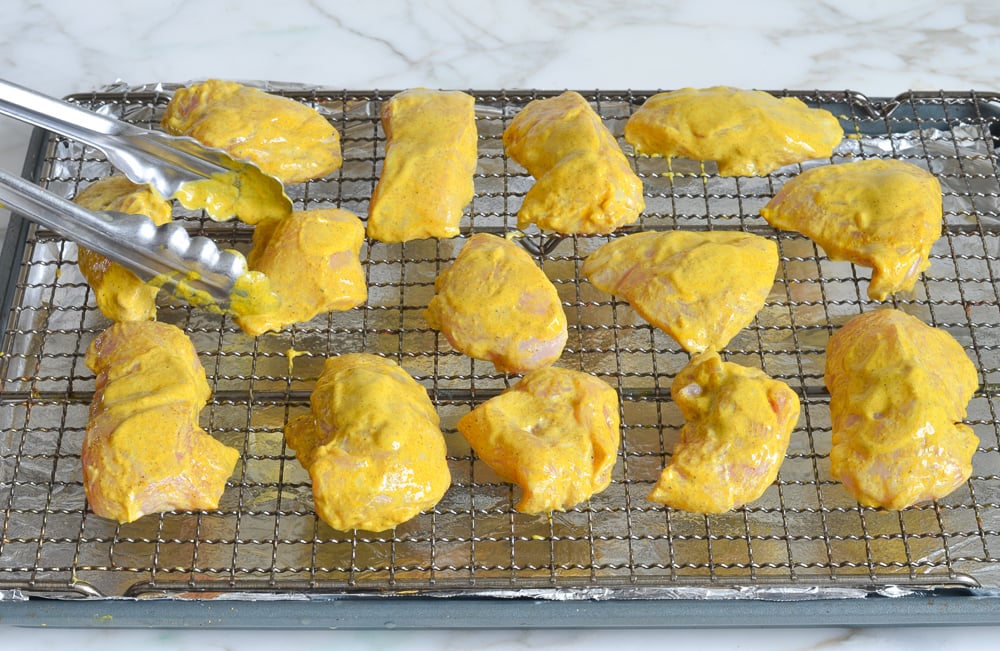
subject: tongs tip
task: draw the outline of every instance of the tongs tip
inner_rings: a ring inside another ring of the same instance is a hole
[[[174,296],[201,310],[215,314],[226,314],[239,318],[271,313],[280,307],[281,299],[271,288],[270,280],[263,272],[247,269],[245,257],[235,250],[218,251],[216,267],[227,267],[227,273],[223,275],[210,273],[205,275],[191,269],[185,272],[173,271],[158,274],[147,282],[151,285],[167,291]],[[199,240],[205,240],[205,250],[210,251],[215,247],[208,238],[192,238],[189,248],[193,252],[199,248]]]
[[[254,161],[234,157],[225,150],[207,146],[188,136],[179,136],[153,132],[145,138],[154,138],[176,151],[180,151],[209,164],[205,166],[188,159],[183,161],[178,158],[175,163],[193,173],[194,178],[183,179],[176,187],[171,196],[186,208],[193,210],[204,210],[214,221],[225,221],[235,217],[251,225],[266,220],[283,218],[292,212],[293,206],[281,180],[263,171]]]
[[[219,173],[205,179],[186,182],[179,187],[173,197],[186,208],[194,210],[203,209],[214,221],[225,221],[235,217],[250,225],[271,219],[281,219],[292,213],[292,204],[279,180],[264,173],[254,166],[249,165],[244,169]]]

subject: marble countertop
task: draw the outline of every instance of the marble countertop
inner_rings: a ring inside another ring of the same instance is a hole
[[[947,3],[923,0],[804,2],[777,0],[750,3],[733,0],[700,2],[508,0],[492,3],[449,1],[328,2],[301,0],[144,3],[8,0],[0,31],[3,78],[57,96],[91,90],[119,79],[134,84],[156,81],[180,82],[207,77],[298,82],[347,89],[430,87],[473,89],[515,88],[652,89],[721,84],[768,89],[850,89],[874,96],[891,96],[910,89],[1000,91],[1000,5],[967,0]],[[282,645],[343,649],[595,649],[626,645],[636,648],[658,644],[709,649],[914,649],[953,646],[990,647],[1000,627],[921,627],[634,630],[326,631],[215,631],[1,628],[4,648],[147,649],[269,649]],[[20,172],[30,129],[6,118],[0,121],[0,163],[5,170]]]

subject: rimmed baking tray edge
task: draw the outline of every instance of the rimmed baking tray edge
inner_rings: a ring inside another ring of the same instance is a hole
[[[860,585],[841,591],[826,591],[810,597],[808,586],[794,599],[785,595],[768,599],[766,591],[750,598],[726,597],[723,589],[710,598],[603,598],[591,596],[571,598],[528,596],[457,596],[453,593],[383,596],[376,593],[339,593],[314,595],[231,594],[196,597],[87,598],[71,592],[42,596],[0,591],[0,626],[64,628],[363,629],[580,628],[781,628],[842,626],[863,627],[886,626],[1000,625],[1000,592],[969,587],[934,587],[924,590],[909,584],[897,592],[892,585]],[[12,212],[0,253],[0,272],[5,279],[18,274],[30,221]],[[49,133],[39,127],[32,131],[21,177],[37,182],[42,164],[41,148]],[[6,282],[0,286],[0,315],[9,313],[15,284]]]

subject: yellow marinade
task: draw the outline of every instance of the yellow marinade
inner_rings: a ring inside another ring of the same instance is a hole
[[[567,320],[556,288],[525,250],[513,241],[480,232],[469,239],[452,265],[441,272],[434,283],[436,292],[424,313],[430,327],[441,331],[455,349],[473,358],[491,361],[500,372],[518,373],[550,365],[560,356],[568,336]]]
[[[474,195],[474,174],[477,164],[477,134],[473,96],[457,91],[436,91],[419,88],[398,93],[384,104],[381,118],[386,137],[385,158],[380,178],[371,198],[367,223],[367,236],[383,242],[402,242],[416,239],[455,237],[464,211]]]
[[[791,434],[800,413],[800,402],[795,392],[783,382],[771,378],[759,369],[722,361],[718,353],[711,351],[694,356],[686,367],[680,371],[671,386],[671,395],[686,420],[669,461],[647,499],[683,510],[702,513],[722,513],[758,499],[775,480],[788,447]]]
[[[270,289],[280,297],[280,303],[271,310],[258,310],[238,317],[237,321],[244,332],[254,336],[296,323],[305,322],[321,313],[346,310],[364,303],[367,298],[367,283],[359,256],[364,238],[364,226],[358,217],[348,211],[340,209],[317,209],[294,212],[286,219],[264,222],[256,227],[248,262],[253,272],[265,274],[270,282]],[[244,306],[236,304],[233,311],[238,311]]]
[[[734,231],[646,231],[615,239],[601,246],[585,260],[581,271],[596,288],[625,299],[644,319],[665,331],[688,352],[720,350],[743,328],[748,325],[763,306],[773,284],[779,262],[777,246],[773,240],[756,235]]]
[[[182,275],[177,273],[160,274],[151,279],[148,284],[153,287],[160,288],[169,284],[173,284],[171,291],[177,297],[200,309],[213,314],[230,313],[238,317],[253,317],[276,312],[281,307],[281,298],[272,290],[270,279],[259,271],[248,271],[236,279],[227,299],[227,310],[207,291],[196,288],[192,283],[196,283],[201,277],[197,272],[191,271]]]
[[[533,223],[540,228],[567,234],[604,234],[636,221],[645,207],[642,182],[632,169],[616,140],[595,111],[579,93],[568,91],[556,97],[533,100],[518,113],[504,132],[503,141],[506,153],[535,177],[535,183],[528,191],[518,212],[518,227],[522,229]]]
[[[944,497],[970,476],[978,439],[971,427],[962,423],[968,403],[978,387],[978,372],[962,347],[948,332],[929,326],[916,317],[895,309],[882,309],[855,316],[830,337],[824,379],[829,392],[832,433],[830,472],[862,505],[897,510],[922,501]]]
[[[189,136],[208,146],[225,150],[235,158],[253,161],[261,170],[288,185],[322,177],[339,168],[342,162],[339,134],[330,122],[315,109],[303,103],[234,82],[211,79],[177,90],[166,107],[161,123],[167,133]]]
[[[761,216],[776,228],[800,232],[819,244],[831,260],[846,260],[873,269],[867,293],[874,300],[884,300],[892,293],[912,289],[921,273],[930,265],[929,257],[932,246],[940,238],[943,214],[942,190],[939,181],[929,172],[911,163],[889,159],[871,159],[810,169],[788,181],[761,211]]]
[[[624,132],[625,139],[641,155],[684,158],[716,162],[721,176],[763,176],[782,166],[811,159],[829,157],[845,135],[836,116],[825,110],[811,108],[795,97],[778,98],[763,91],[718,86],[703,89],[687,88],[653,95],[628,119]]]
[[[147,514],[169,510],[215,509],[240,453],[214,439],[198,426],[199,414],[211,392],[193,344],[177,326],[151,321],[130,321],[113,324],[94,340],[86,352],[86,364],[98,376],[82,448],[83,480],[88,502],[96,515],[125,523]]]
[[[599,378],[580,371],[549,367],[529,372],[515,385],[480,405],[457,421],[459,431],[485,463],[503,480],[516,483],[523,492],[516,508],[523,513],[539,513],[570,509],[608,487],[616,460],[620,437],[619,404],[617,391]]]
[[[438,416],[424,388],[393,361],[368,353],[351,353],[328,359],[310,397],[310,413],[291,419],[285,431],[287,443],[310,474],[317,513],[330,526],[339,530],[359,529],[380,531],[397,526],[436,504],[448,489],[451,479],[446,456],[446,447]]]
[[[209,178],[183,183],[173,197],[184,207],[194,210],[204,210],[213,220],[224,221],[235,216],[245,223],[254,224],[267,220],[285,218],[291,211],[291,204],[279,181],[248,168],[241,171],[232,171],[216,174]]]

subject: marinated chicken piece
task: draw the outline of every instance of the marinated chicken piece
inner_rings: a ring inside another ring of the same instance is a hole
[[[280,329],[288,325],[308,321],[318,314],[333,311],[344,311],[364,303],[367,298],[367,284],[359,256],[364,238],[364,225],[354,214],[342,209],[317,209],[295,212],[283,219],[258,223],[255,228],[252,248],[248,256],[248,265],[251,270],[263,272],[270,281],[270,288],[280,296],[280,305],[275,311],[241,316],[238,322],[243,331],[253,336]]]
[[[371,354],[353,353],[327,359],[310,399],[311,413],[290,420],[285,432],[287,443],[310,474],[317,513],[329,526],[339,530],[359,529],[380,531],[397,526],[436,504],[448,489],[451,480],[446,457],[446,447],[438,416],[424,388],[395,363]]]
[[[533,223],[541,228],[567,234],[604,234],[636,221],[645,206],[642,183],[633,170],[614,137],[584,98],[576,92],[567,91],[555,98],[532,100],[513,120],[502,135],[506,153],[537,179],[534,186],[528,191],[518,212],[518,227],[522,229]]]
[[[215,509],[239,457],[238,451],[217,441],[198,426],[199,413],[211,394],[203,368],[191,342],[177,326],[152,321],[133,321],[114,324],[99,335],[88,348],[85,359],[87,366],[96,373],[96,386],[82,448],[83,479],[86,496],[94,514],[124,523],[133,521],[146,514],[172,510]]]
[[[913,164],[896,160],[873,159],[810,169],[789,180],[761,211],[761,215],[775,228],[800,232],[821,246],[831,260],[844,260],[873,269],[867,292],[870,299],[882,301],[895,292],[912,289],[920,273],[928,267],[930,250],[941,234],[942,216],[942,194],[939,182],[932,174]]]
[[[731,231],[646,231],[612,240],[587,257],[582,268],[583,273],[596,288],[624,299],[648,322],[665,331],[690,353],[722,349],[743,328],[750,323],[764,304],[773,284],[779,261],[776,244],[772,240],[751,234]]]
[[[94,293],[97,306],[103,315],[112,321],[154,320],[156,316],[156,299],[158,288],[145,282],[128,269],[102,255],[78,246],[78,264],[82,274]],[[134,184],[123,176],[118,175],[102,179],[88,186],[75,197],[74,201],[82,207],[95,211],[110,211],[147,216],[158,226],[171,221],[172,216],[170,203],[155,192],[150,186]]]
[[[193,137],[204,145],[225,150],[235,158],[253,161],[265,172],[288,184],[298,183],[322,177],[338,169],[343,164],[339,136],[334,126],[316,110],[297,101],[233,82],[212,79],[177,90],[166,107],[161,125],[168,133]]]
[[[946,331],[933,328],[915,317],[895,309],[883,309],[855,316],[831,337],[827,350],[825,382],[829,391],[832,430],[831,473],[862,505],[896,510],[924,501],[946,496],[970,476],[978,439],[970,427],[959,422],[965,417],[967,406],[978,386],[978,372],[958,342]]]
[[[441,331],[455,349],[473,358],[491,361],[499,372],[520,373],[550,365],[559,358],[568,337],[567,320],[555,287],[523,248],[504,238],[487,234],[476,234],[471,237],[450,267],[442,271],[435,282],[436,293],[429,303],[425,316],[431,328]]]
[[[686,420],[670,460],[647,499],[681,510],[703,513],[723,513],[758,499],[775,480],[789,444],[791,433],[798,419],[800,408],[798,396],[785,383],[771,378],[760,370],[722,361],[717,352],[697,354],[676,377],[671,387],[671,396]]]
[[[482,460],[503,480],[517,484],[523,491],[516,509],[530,514],[569,509],[605,489],[610,483],[620,439],[618,395],[616,390],[598,378],[580,371],[549,367],[529,372],[514,386],[480,405],[458,421],[458,429]]]
[[[473,177],[477,164],[477,134],[473,96],[461,92],[412,89],[394,95],[383,107],[381,119],[386,136],[385,160],[379,181],[371,197],[368,219],[368,236],[384,242],[399,242],[428,238],[449,238],[457,235],[464,210],[474,195]]]
[[[624,132],[625,139],[641,155],[684,158],[716,162],[720,176],[763,176],[780,167],[812,159],[829,157],[845,135],[836,117],[826,110],[809,108],[804,102],[795,97],[778,98],[765,92],[724,87],[712,87],[703,89],[685,88],[652,96],[628,119]]]

